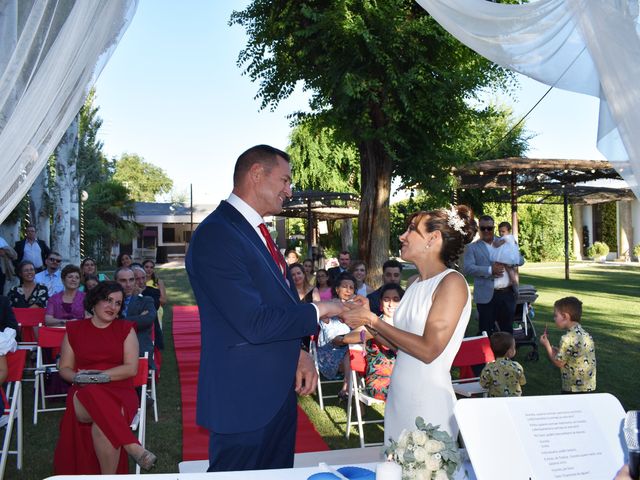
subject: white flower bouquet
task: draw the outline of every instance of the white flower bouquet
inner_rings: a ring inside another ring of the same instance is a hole
[[[385,452],[388,458],[394,461],[402,467],[403,475],[403,480],[451,480],[456,470],[461,463],[461,459],[456,442],[448,433],[440,430],[438,426],[425,423],[423,417],[416,417],[416,424],[417,430],[411,431],[403,430],[396,442],[391,438],[391,443]]]

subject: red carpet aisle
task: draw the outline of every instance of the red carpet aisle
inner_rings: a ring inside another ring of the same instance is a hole
[[[183,434],[183,461],[208,459],[208,430],[197,426],[195,422],[196,412],[196,399],[200,346],[200,324],[197,306],[174,306],[173,311],[173,336],[181,387]],[[328,447],[302,409],[298,408],[298,427],[296,441],[296,453],[328,450]]]

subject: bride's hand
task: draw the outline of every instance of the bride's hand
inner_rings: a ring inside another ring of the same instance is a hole
[[[352,299],[350,303],[354,303],[367,309],[370,309],[369,301],[367,297],[361,295],[357,295],[352,298]]]
[[[364,325],[370,325],[371,321],[371,316],[376,316],[368,309],[368,301],[366,308],[356,302],[344,303],[345,307],[342,313],[339,315],[343,322],[348,325],[352,329],[354,329]]]

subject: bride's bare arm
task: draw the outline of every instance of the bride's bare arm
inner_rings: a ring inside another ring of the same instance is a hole
[[[375,330],[400,349],[426,363],[430,363],[442,353],[453,335],[462,311],[466,303],[468,294],[466,283],[463,277],[455,273],[450,273],[443,279],[433,295],[433,303],[422,335],[417,335],[394,327],[381,320],[373,313],[364,311],[360,306],[345,311],[340,315],[351,328],[355,328],[361,325],[365,325]]]

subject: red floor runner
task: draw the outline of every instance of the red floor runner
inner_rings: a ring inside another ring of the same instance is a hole
[[[173,311],[173,338],[179,373],[181,388],[182,418],[183,424],[183,461],[198,460],[208,459],[208,452],[209,432],[195,424],[196,411],[196,398],[200,348],[200,323],[197,306],[174,306]],[[298,424],[296,440],[296,453],[328,450],[329,448],[302,409],[298,406]]]

